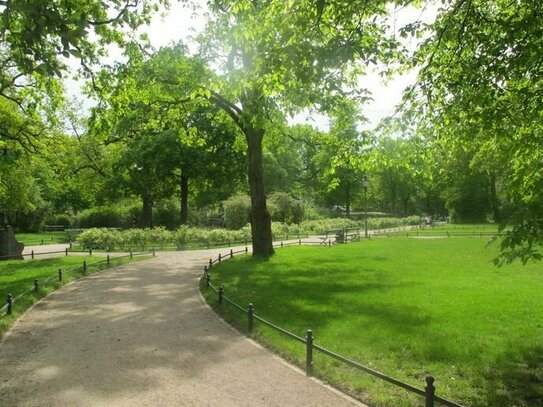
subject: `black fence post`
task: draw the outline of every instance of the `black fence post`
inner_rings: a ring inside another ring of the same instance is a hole
[[[230,249],[230,258],[233,258],[234,257],[233,250],[234,249]]]
[[[72,242],[70,239],[69,244],[69,248],[71,251],[72,247]]]
[[[6,314],[8,315],[12,315],[13,297],[11,293],[7,295],[7,309]]]
[[[39,291],[39,284],[37,279],[35,279],[34,282],[34,291],[37,292]]]
[[[254,307],[252,303],[249,303],[248,306],[248,329],[249,333],[251,333],[253,329],[254,321]]]
[[[106,261],[107,265],[110,265],[110,255],[108,254],[106,258]]]
[[[58,281],[61,282],[63,277],[63,274],[62,269],[59,268],[58,273]]]
[[[213,263],[212,259],[209,259],[209,268],[211,268]]]
[[[129,250],[129,254],[131,259],[133,258],[133,253],[131,247]]]
[[[311,330],[307,330],[306,337],[306,375],[308,376],[312,376],[313,374],[313,342],[314,338]]]
[[[34,250],[32,250],[31,253],[31,259],[34,259]]]
[[[429,375],[425,377],[426,384],[425,389],[425,407],[434,407],[434,401],[435,389],[434,384],[433,384],[435,380],[432,376]]]
[[[218,258],[218,262],[221,262],[222,258],[220,253],[219,252]]]
[[[280,246],[282,249],[283,245],[283,241],[280,242]]]
[[[218,299],[219,305],[222,305],[223,301],[224,290],[223,287],[220,287],[218,291]]]
[[[206,273],[206,288],[209,288],[210,286],[210,281],[211,281],[210,277],[208,273]]]
[[[65,248],[65,255],[68,256],[68,248]]]
[[[302,243],[300,238],[299,241],[299,245],[303,244]]]
[[[83,272],[85,273],[87,270],[87,264],[85,260],[83,262]]]
[[[246,255],[248,252],[248,248],[249,247],[245,246],[245,251]]]
[[[153,247],[152,252],[152,256],[155,257],[156,255],[155,249]]]
[[[41,245],[44,245],[44,240],[42,237],[41,241]]]

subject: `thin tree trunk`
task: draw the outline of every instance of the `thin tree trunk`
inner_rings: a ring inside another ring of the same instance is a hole
[[[346,214],[347,218],[350,218],[351,206],[351,182],[347,182],[346,184],[345,197],[345,202]]]
[[[181,198],[180,205],[181,206],[180,213],[180,224],[185,226],[188,222],[188,209],[189,211],[188,205],[189,183],[189,177],[183,173],[180,178],[180,200]]]
[[[153,200],[151,196],[147,195],[143,195],[142,198],[143,207],[142,214],[142,226],[145,228],[152,228],[153,226],[152,212],[153,206]]]
[[[267,209],[263,178],[263,167],[262,160],[263,156],[262,149],[262,141],[264,133],[263,129],[246,128],[245,133],[248,145],[248,174],[252,207],[251,216],[253,255],[256,256],[271,257],[274,253],[271,229],[271,218]]]
[[[491,172],[490,175],[490,197],[493,214],[493,217],[494,221],[498,223],[501,222],[501,214],[499,206],[499,200],[497,195],[496,180],[496,176],[495,172]]]

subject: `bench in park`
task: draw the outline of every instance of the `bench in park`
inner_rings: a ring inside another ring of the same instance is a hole
[[[346,243],[349,241],[360,241],[360,228],[345,228],[343,229],[336,229],[326,230],[323,237],[321,237],[321,244],[326,244],[332,241],[333,238],[335,243]]]

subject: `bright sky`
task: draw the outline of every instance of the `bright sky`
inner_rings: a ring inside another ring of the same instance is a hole
[[[169,11],[165,12],[163,16],[156,16],[149,27],[145,27],[144,31],[148,33],[152,45],[157,48],[173,42],[181,40],[188,45],[191,52],[196,51],[196,45],[191,39],[205,27],[205,19],[204,15],[206,11],[205,1],[200,1],[202,5],[199,10],[192,10],[178,3],[172,4]],[[364,107],[363,112],[370,122],[364,128],[370,128],[374,126],[384,117],[394,113],[394,107],[400,102],[403,89],[415,81],[415,73],[397,77],[385,84],[382,79],[375,72],[360,79],[360,85],[370,90],[374,99]],[[435,12],[427,11],[422,14],[420,10],[404,9],[394,13],[397,27],[421,18],[426,20],[431,19]],[[325,117],[317,115],[309,116],[305,114],[299,114],[290,120],[291,123],[307,123],[324,130],[328,130],[328,122]],[[70,94],[79,94],[78,87],[72,82],[67,85]]]

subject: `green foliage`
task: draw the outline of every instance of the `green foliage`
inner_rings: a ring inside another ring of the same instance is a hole
[[[498,248],[479,238],[457,238],[453,239],[377,239],[329,248],[317,247],[295,247],[282,249],[271,259],[264,261],[240,256],[217,265],[212,271],[213,285],[224,287],[226,296],[243,306],[250,302],[254,304],[257,315],[300,336],[309,328],[313,330],[317,344],[419,388],[423,388],[425,375],[432,374],[436,379],[436,394],[467,406],[493,407],[498,406],[539,406],[543,397],[541,355],[542,319],[537,310],[543,306],[541,270],[537,264],[523,266],[516,264],[496,269],[489,260],[498,254]],[[424,404],[423,398],[347,367],[317,352],[315,359],[315,373],[373,406],[419,406]],[[276,332],[255,321],[255,337],[302,367],[306,355],[299,343]],[[203,290],[208,302],[244,332],[247,326],[247,315],[228,305],[217,307],[215,292]]]
[[[162,227],[157,228],[143,229],[114,230],[103,228],[96,228],[88,229],[79,234],[77,241],[82,247],[86,249],[90,248],[111,251],[115,250],[142,249],[148,250],[153,248],[158,249],[172,249],[203,245],[227,245],[231,243],[243,244],[251,239],[251,230],[249,225],[237,230],[215,229],[207,229],[191,227],[183,225],[174,231],[169,231]]]
[[[86,249],[92,248],[95,249],[101,248],[110,251],[117,247],[124,246],[125,240],[119,231],[113,230],[93,228],[84,231],[78,235],[77,240],[82,247]]]
[[[449,154],[459,151],[472,153],[469,165],[487,173],[492,188],[491,201],[495,218],[499,218],[500,196],[513,204],[516,214],[511,220],[513,228],[503,246],[504,257],[508,262],[516,253],[524,261],[542,241],[541,225],[543,214],[541,210],[543,174],[541,163],[543,158],[543,129],[541,93],[543,86],[543,66],[536,61],[543,46],[540,21],[541,5],[538,1],[519,2],[474,0],[470,1],[442,2],[434,23],[424,28],[426,36],[411,61],[421,65],[417,84],[406,92],[406,112],[416,130],[435,146]]]
[[[134,227],[136,223],[136,215],[138,208],[133,205],[108,205],[104,206],[96,206],[92,208],[84,210],[77,214],[76,219],[76,226],[82,228],[105,228],[103,227],[127,228]]]
[[[235,195],[223,202],[225,226],[229,229],[239,229],[243,227],[248,223],[250,223],[251,215],[251,205],[250,198],[245,195]]]
[[[311,220],[302,222],[301,228],[304,232],[315,233],[321,233],[328,230],[331,230],[347,228],[359,228],[363,229],[365,226],[365,220],[352,220],[344,218],[329,218],[327,219]],[[368,229],[381,229],[390,228],[408,225],[418,225],[420,221],[419,216],[410,216],[403,218],[393,218],[389,217],[377,218],[368,218]]]
[[[270,214],[272,218],[272,221],[286,223],[290,224],[298,221],[301,217],[301,212],[291,196],[287,193],[283,192],[276,192],[268,195],[269,208]]]
[[[74,216],[67,214],[56,214],[54,215],[50,215],[45,218],[45,224],[48,225],[63,226],[68,229],[73,227],[74,223]]]

